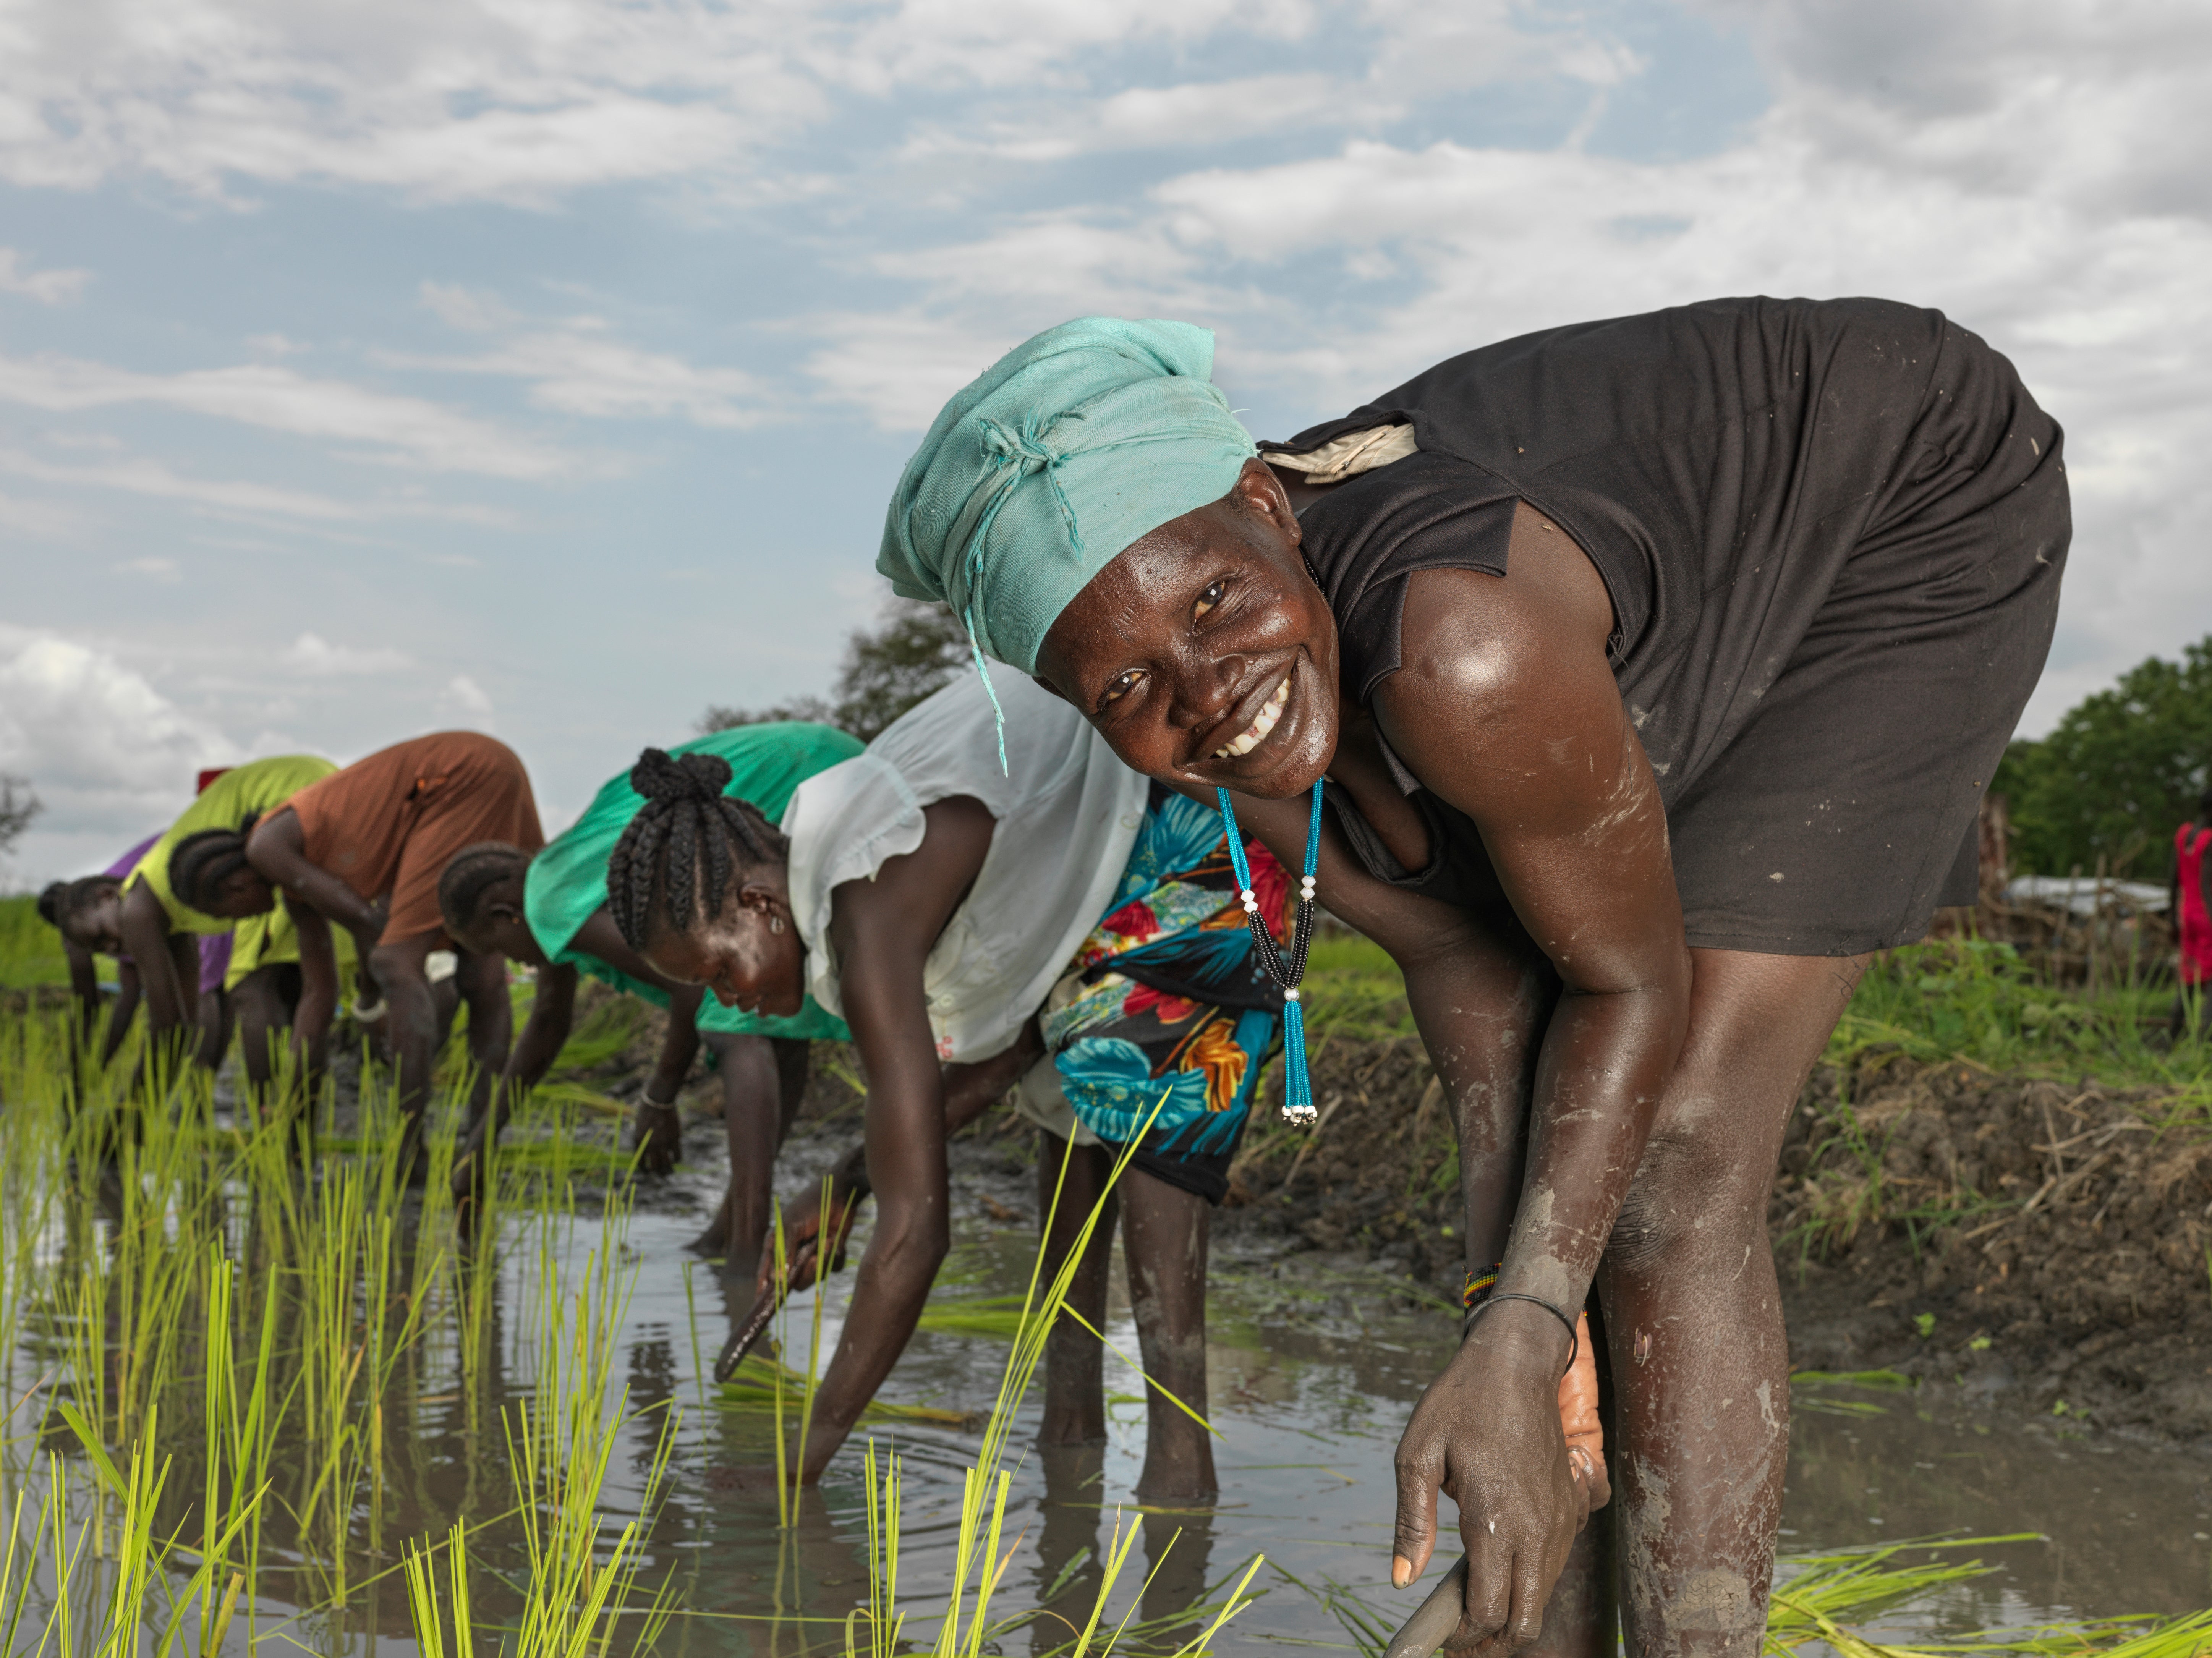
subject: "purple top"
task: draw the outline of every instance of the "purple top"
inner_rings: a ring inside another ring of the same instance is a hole
[[[222,989],[226,977],[232,949],[232,933],[227,932],[201,936],[198,941],[201,968],[198,988],[202,993]],[[160,831],[136,845],[102,873],[115,879],[126,879],[146,853],[161,839]],[[126,955],[117,958],[128,963],[131,958]]]

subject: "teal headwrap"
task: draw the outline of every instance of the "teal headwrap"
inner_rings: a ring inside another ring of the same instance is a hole
[[[878,567],[902,596],[946,602],[963,620],[975,651],[1032,673],[1046,632],[1092,575],[1126,548],[1165,522],[1226,495],[1255,446],[1211,382],[1212,332],[1176,321],[1083,318],[1044,331],[1012,350],[946,404],[902,474],[889,512]]]

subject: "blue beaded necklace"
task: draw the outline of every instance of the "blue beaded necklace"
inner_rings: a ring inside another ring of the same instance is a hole
[[[1299,987],[1304,975],[1312,932],[1316,865],[1323,793],[1323,781],[1318,778],[1313,786],[1302,879],[1291,945],[1286,962],[1264,919],[1261,916],[1241,834],[1228,790],[1216,789],[1242,904],[1262,967],[1284,995],[1285,1083],[1282,1110],[1285,1120],[1300,1126],[1312,1124],[1316,1117],[1308,1066]]]

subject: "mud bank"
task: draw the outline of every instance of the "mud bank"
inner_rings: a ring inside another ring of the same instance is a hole
[[[1831,1372],[1893,1370],[1967,1405],[2033,1417],[2058,1433],[2103,1430],[2212,1449],[2212,1149],[2203,1107],[2143,1090],[1998,1076],[1955,1064],[1928,1067],[1892,1057],[1817,1072],[1792,1114],[1768,1212],[1796,1370]],[[1403,1272],[1410,1288],[1442,1299],[1455,1294],[1460,1269],[1455,1146],[1432,1075],[1416,1041],[1332,1044],[1316,1060],[1317,1133],[1258,1127],[1237,1164],[1225,1230],[1262,1230],[1292,1247],[1366,1254]]]

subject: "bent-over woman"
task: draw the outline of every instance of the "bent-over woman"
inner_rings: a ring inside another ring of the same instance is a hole
[[[532,852],[544,843],[534,799],[522,762],[505,744],[481,733],[448,731],[397,744],[301,789],[252,826],[251,833],[204,833],[178,849],[176,881],[191,902],[216,915],[243,916],[271,912],[278,892],[300,934],[304,982],[294,1030],[294,1045],[311,1070],[320,1067],[339,994],[331,925],[350,936],[380,1000],[356,1011],[365,1023],[388,1017],[405,1139],[403,1154],[412,1174],[438,1047],[439,1019],[426,968],[429,954],[447,945],[437,897],[439,878],[454,853],[474,842],[497,839]],[[470,1012],[470,1051],[476,1072],[471,1110],[477,1113],[505,1062],[511,1019],[502,958],[461,950],[454,979]]]
[[[37,912],[62,937],[77,1016],[72,1027],[79,1050],[88,1052],[105,1008],[109,1020],[93,1063],[103,1072],[125,1042],[142,998],[142,981],[136,962],[122,942],[123,885],[127,878],[161,837],[158,834],[147,837],[99,874],[50,884],[38,896]],[[201,935],[196,941],[198,959],[192,986],[199,1037],[196,1051],[197,1062],[208,1070],[217,1067],[228,1044],[232,1020],[224,982],[230,958],[231,934]],[[112,957],[118,967],[117,995],[111,1008],[106,1005],[97,975],[96,956]]]
[[[800,784],[779,829],[725,793],[725,762],[648,752],[632,777],[646,800],[611,858],[609,903],[624,938],[659,972],[748,1011],[792,1015],[811,999],[849,1024],[868,1083],[865,1155],[840,1165],[832,1197],[832,1248],[860,1196],[872,1190],[879,1209],[842,1337],[818,1392],[799,1477],[817,1479],[904,1348],[950,1241],[945,1139],[1020,1080],[1057,1136],[1074,1132],[1066,1108],[1090,1108],[1098,1137],[1127,1139],[1164,1094],[1170,1102],[1118,1193],[1146,1371],[1165,1392],[1204,1408],[1203,1286],[1206,1202],[1249,1108],[1277,1017],[1242,961],[1242,908],[1221,886],[1221,841],[1150,807],[1148,789],[1071,710],[1013,674],[1000,674],[994,693],[1006,711],[1004,771],[990,691],[972,679],[940,691],[890,726],[865,753]],[[1047,1436],[1076,1441],[1103,1431],[1096,1345],[1071,1321],[1055,1331],[1048,1382]],[[1143,1490],[1201,1496],[1215,1484],[1206,1438],[1163,1394],[1154,1396]],[[1105,1148],[1094,1144],[1078,1156],[1053,1247],[1061,1249],[1103,1184]],[[1079,1309],[1101,1320],[1109,1226],[1102,1227],[1079,1291]],[[1056,1029],[1078,1060],[1057,1085],[1036,1024],[1059,985]],[[1211,926],[1219,949],[1158,949],[1162,932]],[[1039,1177],[1047,1206],[1060,1176],[1062,1141],[1048,1139]],[[821,1216],[806,1202],[793,1209],[794,1242],[817,1234]],[[1154,969],[1177,993],[1162,996],[1139,976]],[[1149,895],[1162,908],[1141,921],[1131,908]],[[1145,854],[1123,891],[1133,847]]]
[[[731,1182],[720,1212],[699,1246],[727,1257],[729,1272],[750,1279],[769,1224],[774,1162],[805,1086],[811,1041],[846,1039],[846,1026],[809,999],[788,1018],[754,1014],[706,999],[702,987],[665,979],[621,937],[608,905],[607,859],[644,801],[625,773],[606,782],[576,823],[534,855],[496,841],[464,849],[447,865],[439,894],[447,931],[463,949],[525,962],[538,974],[532,1010],[501,1077],[494,1121],[472,1125],[466,1155],[475,1152],[552,1066],[570,1031],[579,974],[586,974],[669,1011],[661,1053],[637,1100],[634,1131],[643,1168],[664,1173],[681,1155],[682,1126],[676,1097],[703,1040],[722,1080]],[[669,749],[671,756],[711,755],[730,768],[724,794],[754,804],[771,822],[781,816],[800,782],[861,752],[858,739],[825,725],[779,721],[722,730]],[[471,1189],[474,1169],[456,1167],[457,1187]]]
[[[1224,798],[1284,856],[1303,853],[1310,791],[1328,796],[1321,898],[1392,951],[1461,1133],[1469,1275],[1462,1346],[1416,1409],[1400,1447],[1394,1579],[1408,1583],[1429,1561],[1438,1491],[1453,1496],[1471,1562],[1458,1640],[1609,1650],[1613,1551],[1629,1641],[1639,1653],[1757,1652],[1764,1625],[1787,1442],[1788,1355],[1764,1212],[1784,1122],[1870,951],[1920,937],[1939,903],[1972,902],[1977,807],[2047,651],[2070,529],[2059,433],[2001,355],[1937,313],[1883,301],[1743,299],[1557,329],[1465,353],[1261,456],[1210,381],[1212,337],[1184,324],[1085,319],[1021,345],[946,405],[899,484],[878,564],[904,595],[949,601],[981,648],[1042,679],[1146,775]],[[1593,1286],[1614,1390],[1621,1495],[1562,1579],[1586,1504],[1552,1403]]]
[[[240,837],[262,817],[307,786],[337,770],[333,762],[318,756],[295,754],[249,762],[218,774],[139,859],[124,881],[119,940],[134,961],[144,994],[150,1048],[176,1039],[194,1017],[204,967],[197,939],[228,937],[231,947],[222,987],[235,1011],[244,1063],[252,1092],[258,1098],[273,1075],[275,1035],[290,1022],[299,996],[300,939],[290,917],[268,904],[255,912],[219,913],[193,904],[173,883],[173,859],[186,841],[212,833]],[[350,941],[340,951],[340,966],[353,967]]]

